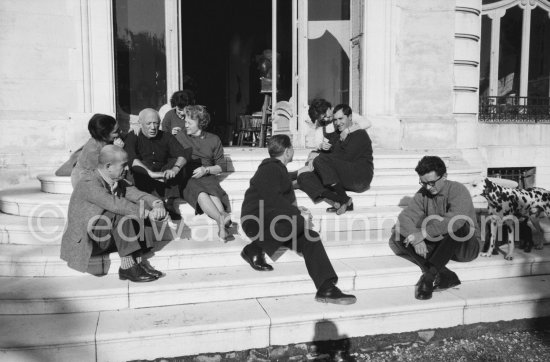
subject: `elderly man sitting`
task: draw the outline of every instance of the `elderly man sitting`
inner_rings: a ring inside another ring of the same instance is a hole
[[[161,277],[162,273],[156,270],[147,262],[142,260],[142,256],[153,244],[152,234],[145,232],[145,217],[153,221],[166,219],[166,211],[161,200],[132,186],[124,178],[128,160],[126,152],[120,146],[108,145],[102,148],[99,155],[98,168],[84,175],[76,185],[70,199],[67,228],[62,237],[61,258],[68,262],[68,266],[82,272],[87,272],[91,257],[108,253],[114,249],[118,251],[122,262],[119,271],[119,279],[137,282],[146,282],[153,281]]]
[[[193,149],[184,149],[181,145],[170,133],[159,130],[160,120],[158,112],[153,109],[144,109],[139,114],[139,122],[142,130],[137,134],[130,132],[126,138],[124,148],[128,154],[128,161],[136,187],[141,190],[159,197],[171,208],[175,198],[180,197],[180,187],[184,180],[182,168],[190,158]]]

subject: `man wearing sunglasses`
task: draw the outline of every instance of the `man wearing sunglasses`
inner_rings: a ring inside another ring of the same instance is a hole
[[[440,291],[460,285],[461,283],[457,275],[446,267],[448,261],[468,262],[477,258],[480,250],[480,235],[475,212],[470,193],[464,185],[458,182],[448,180],[446,166],[443,160],[436,156],[425,156],[419,162],[415,170],[419,176],[419,183],[421,187],[414,196],[407,207],[399,215],[390,240],[390,246],[396,254],[418,265],[423,273],[415,287],[415,298],[420,300],[431,299],[433,291]]]

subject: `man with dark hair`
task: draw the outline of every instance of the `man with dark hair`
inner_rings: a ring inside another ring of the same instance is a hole
[[[184,180],[182,168],[191,157],[192,149],[185,149],[171,134],[159,130],[160,119],[158,113],[153,109],[144,109],[139,114],[139,119],[141,130],[137,135],[132,131],[126,136],[124,148],[128,154],[128,161],[136,187],[142,191],[150,193],[163,199],[170,211],[174,211],[172,206],[174,199],[180,196],[180,187]]]
[[[310,120],[306,122],[315,128],[314,146],[317,152],[326,152],[330,151],[339,138],[339,133],[334,124],[334,115],[337,111],[335,107],[333,110],[331,103],[324,99],[314,99],[311,103],[308,112]],[[366,118],[356,113],[350,114],[350,117],[355,125],[365,130],[371,128],[371,122]]]
[[[461,283],[457,275],[446,267],[448,261],[468,262],[477,258],[480,248],[480,240],[475,211],[470,194],[466,187],[460,183],[448,180],[446,166],[443,160],[436,156],[425,156],[419,162],[415,170],[419,176],[421,188],[416,193],[406,209],[400,213],[390,241],[390,246],[396,254],[418,265],[423,273],[416,286],[415,295],[417,299],[431,299],[433,290],[438,291],[454,287]]]
[[[173,108],[166,113],[162,121],[162,130],[173,135],[177,134],[181,131],[185,129],[185,115],[184,108],[189,105],[195,105],[195,98],[194,93],[190,90],[184,89],[175,92],[170,99],[170,103]]]
[[[366,131],[353,123],[352,110],[348,105],[341,104],[335,107],[334,122],[339,134],[338,139],[328,153],[320,153],[309,161],[305,168],[299,169],[297,179],[299,188],[308,194],[313,201],[326,200],[331,206],[326,212],[335,212],[339,215],[347,211],[353,210],[353,203],[351,198],[347,195],[346,191],[363,192],[369,188],[373,177],[373,154],[371,141]]]
[[[356,300],[355,296],[342,293],[336,285],[338,278],[329,260],[318,233],[311,229],[311,214],[306,208],[297,206],[296,199],[286,166],[292,160],[294,152],[289,137],[285,135],[276,135],[271,138],[268,144],[268,150],[270,157],[263,161],[250,182],[250,186],[246,192],[241,211],[241,222],[243,230],[252,242],[243,249],[241,255],[244,260],[250,264],[253,269],[260,271],[270,271],[274,268],[265,262],[264,252],[273,257],[280,248],[290,248],[303,255],[308,272],[317,289],[316,300],[320,302],[340,304],[353,304]]]

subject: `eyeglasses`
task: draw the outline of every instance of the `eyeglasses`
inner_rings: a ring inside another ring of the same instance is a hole
[[[443,175],[438,178],[438,179],[431,181],[425,182],[419,181],[419,184],[424,187],[431,186],[429,187],[434,187],[437,181],[439,181],[443,176]]]

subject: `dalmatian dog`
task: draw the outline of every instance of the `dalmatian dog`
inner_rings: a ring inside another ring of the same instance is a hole
[[[526,222],[530,219],[534,227],[539,231],[541,230],[538,220],[541,217],[550,216],[550,191],[540,188],[517,189],[502,186],[486,178],[481,182],[472,184],[471,192],[473,197],[478,196],[482,196],[488,201],[488,211],[490,223],[490,235],[489,246],[486,252],[482,252],[480,256],[490,257],[494,251],[499,229],[501,233],[506,230],[507,237],[502,237],[508,241],[509,249],[504,259],[509,260],[513,259],[515,236],[520,234],[520,230],[516,230],[516,228],[529,227]],[[537,245],[535,249],[542,249],[542,245]],[[529,241],[527,241],[527,247],[529,247]]]

